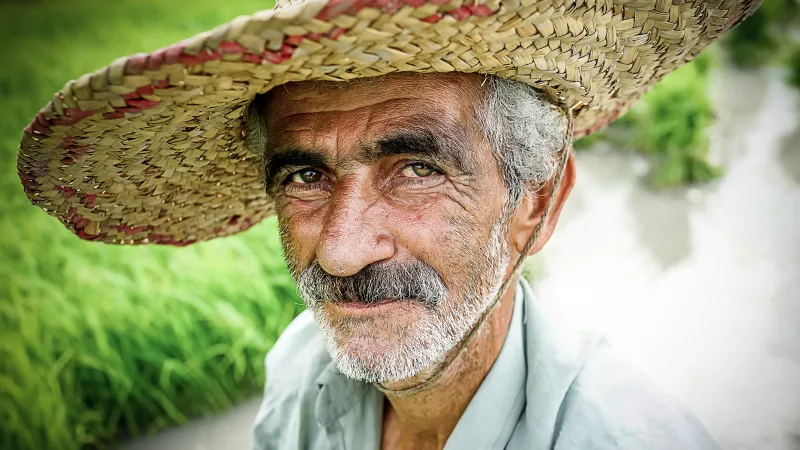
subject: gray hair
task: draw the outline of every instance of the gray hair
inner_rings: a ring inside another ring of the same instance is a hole
[[[489,90],[482,103],[476,106],[475,110],[477,121],[487,140],[492,147],[499,163],[507,194],[505,214],[511,213],[519,204],[525,194],[532,194],[549,180],[556,172],[559,150],[563,147],[566,136],[566,123],[564,114],[545,99],[537,89],[520,82],[494,76],[488,77]]]
[[[564,114],[545,99],[538,90],[521,82],[488,75],[485,83],[488,87],[484,100],[476,106],[475,113],[479,126],[493,150],[498,161],[507,192],[507,199],[504,216],[513,211],[519,204],[525,194],[532,194],[553,176],[557,166],[557,154],[564,144],[566,127]],[[244,117],[246,129],[245,144],[252,150],[263,156],[268,144],[266,125],[262,115],[264,96],[260,95],[247,106]]]

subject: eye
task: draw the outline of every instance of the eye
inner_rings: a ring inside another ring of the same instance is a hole
[[[323,175],[320,171],[312,169],[305,169],[292,173],[289,178],[291,182],[302,184],[308,184],[315,183],[321,181]]]
[[[424,163],[413,163],[406,166],[402,169],[401,173],[404,177],[413,178],[425,178],[437,173],[436,169],[429,165]]]

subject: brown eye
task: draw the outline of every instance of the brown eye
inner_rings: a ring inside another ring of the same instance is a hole
[[[430,176],[434,174],[436,170],[430,166],[426,164],[420,163],[416,163],[404,167],[402,171],[402,175],[406,177],[413,178],[417,177],[422,178]]]
[[[310,169],[305,169],[294,173],[291,175],[290,180],[295,183],[305,184],[309,184],[319,182],[322,178],[322,172],[316,170]]]

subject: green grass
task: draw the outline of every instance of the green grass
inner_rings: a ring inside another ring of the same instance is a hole
[[[708,149],[707,128],[713,121],[714,111],[708,95],[709,72],[715,54],[706,50],[690,63],[677,69],[658,83],[625,115],[607,129],[576,141],[576,150],[590,149],[599,142],[604,141],[621,150],[635,150],[648,156],[652,164],[648,178],[651,185],[659,188],[706,182],[721,175],[721,169],[710,164],[708,160]]]
[[[768,0],[754,13],[752,17],[731,32],[723,41],[731,61],[741,68],[752,69],[770,65],[786,67],[787,71],[786,82],[800,90],[800,35],[797,30],[800,23],[800,3],[796,0]]]
[[[648,155],[651,162],[650,183],[655,187],[671,187],[710,181],[722,175],[722,168],[713,166],[708,160],[707,128],[713,121],[715,112],[708,96],[709,70],[720,55],[740,69],[757,69],[769,66],[780,66],[786,69],[786,82],[800,89],[800,36],[797,32],[797,25],[800,21],[800,4],[795,0],[767,0],[753,15],[721,39],[721,46],[704,52],[692,62],[670,74],[645,95],[633,109],[607,129],[576,142],[576,150],[590,149],[599,142],[604,141],[617,148],[638,151]]]
[[[713,121],[714,113],[707,91],[712,54],[707,52],[701,54],[691,63],[679,68],[664,79],[635,106],[626,124],[634,130],[633,146],[639,150],[654,157],[656,164],[651,173],[650,180],[657,187],[679,186],[684,184],[708,182],[721,174],[721,170],[708,162],[708,145],[707,130]]]
[[[293,283],[282,262],[274,220],[242,234],[181,249],[162,247],[120,247],[82,242],[25,199],[14,167],[21,130],[63,83],[125,54],[153,50],[212,27],[235,16],[272,6],[270,2],[198,0],[189,3],[172,0],[22,2],[0,4],[0,38],[4,42],[3,67],[0,71],[0,329],[0,448],[20,450],[104,448],[120,437],[150,432],[199,416],[221,411],[259,391],[263,383],[263,357],[283,328],[300,309]]]
[[[800,4],[795,0],[766,0],[758,10],[747,20],[733,30],[722,40],[732,62],[742,68],[756,68],[771,64],[787,65],[787,56],[794,51],[800,50],[800,42],[796,31],[797,25],[800,21]]]

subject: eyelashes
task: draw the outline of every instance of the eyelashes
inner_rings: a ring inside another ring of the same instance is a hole
[[[276,180],[280,180],[279,184],[287,195],[293,195],[323,191],[330,191],[332,186],[331,178],[327,176],[324,170],[315,167],[307,166],[282,169]],[[429,162],[415,160],[402,163],[383,185],[391,188],[416,187],[425,187],[438,184],[443,180],[443,171]]]

